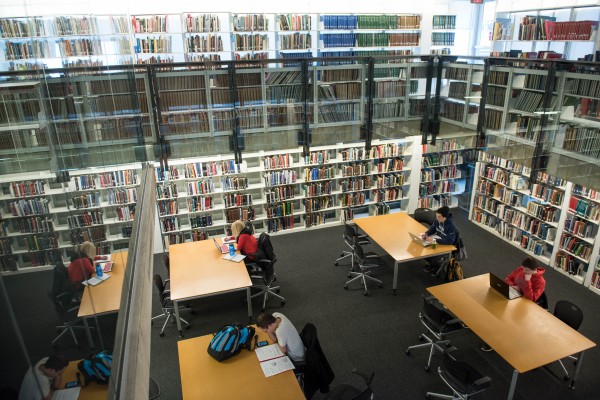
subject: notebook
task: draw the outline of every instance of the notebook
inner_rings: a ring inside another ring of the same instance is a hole
[[[113,263],[112,261],[108,261],[110,262],[101,263],[103,270],[104,273],[110,272],[112,271]]]
[[[228,254],[229,252],[229,248],[227,244],[223,244],[219,245],[219,244],[215,238],[213,238],[214,243],[217,248],[221,253],[222,254]]]
[[[521,292],[515,289],[503,280],[490,272],[490,287],[506,298],[510,300],[523,296]]]
[[[409,234],[413,241],[423,247],[426,247],[431,245],[431,242],[426,241],[422,239],[419,235],[416,235],[410,232],[409,233]]]
[[[233,256],[231,256],[228,254],[227,253],[224,257],[223,255],[223,259],[235,262],[240,262],[246,257],[245,255],[237,254]]]

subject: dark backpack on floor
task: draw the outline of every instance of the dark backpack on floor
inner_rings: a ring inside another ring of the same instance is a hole
[[[252,350],[252,340],[255,334],[255,328],[243,326],[240,324],[236,323],[224,326],[216,333],[211,341],[207,350],[208,354],[210,355],[218,361],[224,361],[238,354],[243,349]]]
[[[108,384],[112,363],[112,355],[108,352],[102,351],[95,354],[88,359],[84,359],[78,363],[78,369],[83,375],[85,382],[85,386],[91,382],[95,382],[101,384]]]

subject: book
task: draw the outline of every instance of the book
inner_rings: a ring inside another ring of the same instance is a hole
[[[275,344],[257,348],[255,352],[258,358],[261,367],[266,377],[268,377],[290,370],[294,369],[294,366],[289,358],[281,352],[279,345]]]
[[[239,263],[240,262],[246,257],[245,255],[237,254],[233,256],[232,256],[228,254],[226,256],[225,254],[222,258],[226,260],[235,262]]]

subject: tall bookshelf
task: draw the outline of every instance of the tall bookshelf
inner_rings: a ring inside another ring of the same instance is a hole
[[[455,43],[455,32],[457,24],[456,23],[457,15],[433,15],[432,26],[430,54],[447,55],[451,54]]]
[[[515,9],[508,11],[497,12],[492,34],[493,45],[491,55],[530,58],[564,58],[574,60],[581,59],[587,55],[593,55],[597,49],[595,44],[598,30],[598,22],[600,18],[600,7],[594,6],[583,6],[543,9]]]

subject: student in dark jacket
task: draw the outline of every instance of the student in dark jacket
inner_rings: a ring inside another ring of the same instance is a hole
[[[444,206],[435,211],[435,220],[428,230],[420,236],[426,241],[430,242],[435,238],[438,244],[447,245],[455,244],[456,236],[456,229],[452,215],[450,212],[449,207]]]

